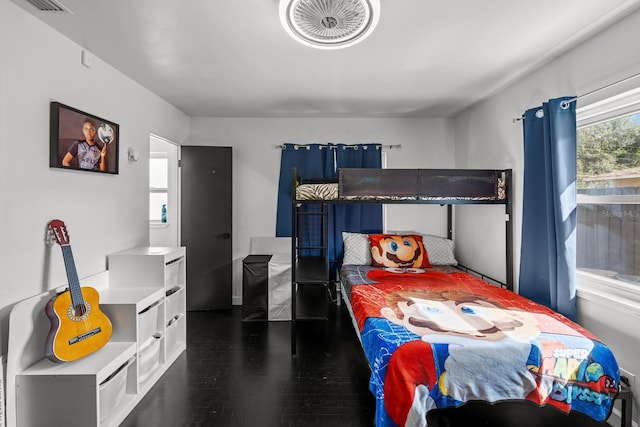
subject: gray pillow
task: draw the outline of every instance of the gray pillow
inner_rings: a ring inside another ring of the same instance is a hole
[[[343,244],[344,249],[343,264],[364,265],[371,265],[371,253],[369,240],[367,234],[346,232],[342,232]]]

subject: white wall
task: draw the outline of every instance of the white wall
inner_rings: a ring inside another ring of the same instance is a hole
[[[522,122],[513,123],[513,119],[522,115],[526,109],[540,105],[543,101],[560,96],[585,95],[629,77],[640,73],[640,57],[635,46],[640,35],[640,12],[636,12],[614,26],[589,40],[498,94],[460,114],[455,120],[456,167],[490,167],[493,163],[514,168],[515,184],[515,260],[515,267],[519,266],[521,239],[523,156]],[[628,309],[634,303],[625,303],[624,310],[611,308],[622,305],[604,300],[603,296],[587,301],[578,293],[578,309],[580,322],[595,333],[613,349],[621,366],[635,374],[640,374],[640,362],[637,353],[640,342],[640,334],[637,328],[629,326],[637,324],[640,308]],[[482,241],[484,231],[473,225],[476,219],[469,210],[456,216],[456,224],[465,241]],[[486,252],[499,252],[501,241],[488,242],[485,253],[463,249],[457,253],[462,262],[472,267],[486,265]],[[606,96],[614,91],[621,91],[629,86],[640,87],[640,77],[623,84],[579,98],[577,107],[586,105]]]
[[[251,236],[275,236],[277,192],[281,151],[275,147],[285,143],[361,143],[402,144],[402,149],[387,149],[387,167],[392,168],[418,168],[453,167],[453,135],[450,121],[445,119],[354,119],[332,118],[310,119],[226,118],[192,118],[190,145],[233,146],[233,304],[241,304],[241,261],[249,252],[249,242]],[[404,207],[389,207],[387,226],[391,229],[411,229],[444,235],[446,231],[446,214],[440,206]]]
[[[19,300],[62,285],[67,282],[60,249],[56,246],[46,247],[44,239],[47,222],[55,218],[62,219],[68,227],[78,274],[81,278],[106,270],[106,254],[148,243],[148,166],[149,136],[151,132],[181,143],[189,137],[189,121],[187,116],[95,57],[92,68],[81,66],[81,48],[7,0],[0,0],[0,207],[0,355],[6,352],[6,334],[10,307]],[[120,124],[120,174],[110,175],[53,169],[49,168],[49,102],[55,100]],[[128,147],[136,148],[140,154],[140,162],[127,164],[126,153]]]

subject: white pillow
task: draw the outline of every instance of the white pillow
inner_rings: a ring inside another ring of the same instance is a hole
[[[457,265],[458,263],[453,252],[453,240],[433,235],[422,235],[423,239],[423,243],[428,254],[429,260],[432,265]]]
[[[343,244],[344,249],[343,264],[364,265],[371,265],[371,253],[369,240],[367,234],[346,232],[342,232]]]

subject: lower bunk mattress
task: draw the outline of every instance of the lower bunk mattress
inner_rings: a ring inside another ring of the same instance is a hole
[[[611,350],[586,329],[549,309],[507,290],[489,284],[472,275],[450,266],[421,269],[388,269],[358,265],[344,265],[341,271],[343,297],[352,315],[371,369],[370,388],[376,399],[376,427],[427,426],[429,412],[436,409],[458,407],[468,402],[482,401],[496,404],[511,401],[527,401],[540,406],[556,408],[559,414],[578,413],[598,422],[609,417],[619,384],[619,367]]]

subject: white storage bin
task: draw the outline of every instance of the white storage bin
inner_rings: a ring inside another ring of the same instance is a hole
[[[166,306],[166,318],[168,322],[177,315],[183,313],[183,310],[180,306],[180,302],[182,298],[182,292],[184,292],[184,288],[180,286],[175,286],[170,289],[166,291],[166,298],[165,302]]]
[[[159,317],[161,314],[160,309],[162,301],[160,299],[138,313],[138,330],[137,341],[139,346],[140,346],[152,337],[154,333],[158,332],[162,326],[162,322],[159,322]]]
[[[180,275],[180,269],[183,263],[183,259],[181,256],[179,259],[173,260],[166,264],[166,275],[165,286],[170,287],[177,285],[179,283]]]
[[[115,409],[119,407],[125,397],[126,391],[126,387],[127,371],[133,360],[129,360],[119,368],[99,385],[100,421],[103,421],[111,415]]]
[[[168,359],[178,351],[182,351],[186,346],[186,330],[185,326],[186,318],[184,314],[178,314],[170,319],[167,323],[166,329],[165,342],[167,357]]]
[[[156,333],[141,346],[138,351],[138,377],[139,383],[143,383],[154,373],[160,362],[161,334]]]

